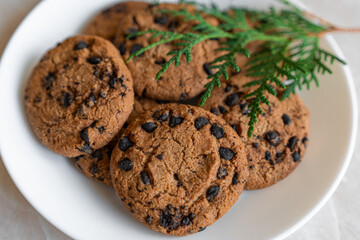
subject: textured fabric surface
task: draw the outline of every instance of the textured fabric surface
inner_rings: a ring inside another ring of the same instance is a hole
[[[358,184],[360,180],[360,147],[358,143],[353,158],[349,168],[344,178],[336,192],[326,204],[312,219],[296,232],[286,239],[290,240],[317,239],[321,240],[330,239],[338,240],[343,239],[360,239],[360,228],[359,224],[360,216],[360,193],[358,190]],[[0,162],[0,239],[69,239],[66,235],[62,233],[50,224],[33,209],[17,189],[6,171],[2,161]],[[300,0],[306,5],[315,13],[341,26],[356,26],[360,27],[360,1],[356,0]],[[16,27],[30,10],[34,7],[39,0],[0,0],[0,55]],[[360,44],[360,35],[352,34],[336,34],[335,38],[343,51],[354,77],[357,92],[359,99],[360,85]]]

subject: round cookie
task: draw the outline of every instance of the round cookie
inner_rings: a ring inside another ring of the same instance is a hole
[[[165,101],[175,101],[189,99],[194,97],[204,91],[204,85],[209,81],[208,77],[212,72],[208,65],[216,58],[217,52],[213,51],[220,46],[217,40],[207,40],[196,45],[192,50],[192,60],[189,64],[183,55],[181,58],[180,64],[177,68],[173,63],[158,81],[154,79],[161,68],[161,66],[173,56],[167,54],[167,53],[178,48],[172,44],[163,44],[153,48],[132,59],[128,64],[134,80],[134,89],[137,95]],[[173,17],[169,14],[159,13],[158,9],[166,9],[179,10],[185,8],[190,11],[195,11],[195,7],[191,5],[181,4],[159,4],[150,9],[135,11],[137,12],[130,12],[122,18],[114,43],[118,48],[125,59],[138,50],[154,42],[159,40],[159,38],[151,38],[150,34],[140,36],[129,39],[126,37],[131,33],[153,29],[165,31],[173,31],[181,33],[190,31],[197,22],[191,21],[185,21],[180,17]],[[206,17],[207,21],[215,25],[219,22],[214,18]]]
[[[134,100],[131,75],[115,47],[108,41],[96,36],[89,36],[83,35],[69,38],[47,53],[34,69],[27,84],[25,92],[25,109],[30,124],[37,138],[46,146],[58,154],[68,157],[74,157],[84,154],[90,154],[108,144],[119,131],[132,111]]]
[[[152,6],[151,4],[143,2],[137,2],[132,1],[128,2],[122,2],[109,7],[104,10],[93,17],[85,27],[82,33],[89,35],[94,35],[102,37],[112,42],[116,34],[119,23],[123,17],[125,13],[133,12],[134,11],[138,11],[142,9],[151,8]]]
[[[90,178],[103,183],[107,185],[112,186],[110,171],[110,160],[112,151],[114,147],[119,139],[119,133],[110,143],[101,149],[96,150],[95,153],[78,156],[73,159],[77,168],[83,172],[86,176]],[[148,99],[136,96],[135,95],[134,108],[129,117],[127,122],[131,122],[140,113],[160,104],[154,100]],[[127,123],[125,123],[122,129],[126,128]]]
[[[179,104],[165,104],[146,111],[133,121],[121,135],[118,146],[112,153],[110,168],[114,187],[125,207],[139,220],[155,231],[172,235],[186,235],[202,231],[206,227],[212,224],[227,212],[237,200],[243,189],[248,173],[248,168],[243,145],[236,133],[224,120],[198,107]]]
[[[244,88],[243,85],[251,80],[242,73],[232,77],[228,82],[223,82],[221,88],[214,88],[212,94],[203,107],[226,120],[237,132],[244,143],[248,161],[250,173],[244,188],[250,190],[263,188],[274,184],[280,180],[288,176],[298,165],[304,155],[308,141],[309,125],[310,125],[309,112],[304,104],[298,96],[293,94],[288,99],[281,101],[279,98],[267,93],[264,95],[270,100],[270,106],[261,103],[261,107],[264,113],[258,116],[258,121],[255,125],[255,129],[251,138],[247,136],[250,108],[249,110],[248,105],[251,100],[243,97],[254,88]]]

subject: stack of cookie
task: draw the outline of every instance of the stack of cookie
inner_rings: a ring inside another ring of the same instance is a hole
[[[169,60],[167,53],[176,47],[172,44],[160,45],[135,58],[126,65],[123,61],[132,53],[154,41],[147,35],[127,38],[128,34],[149,29],[158,29],[185,32],[192,28],[195,23],[161,13],[156,9],[178,9],[185,8],[194,12],[194,6],[182,4],[166,4],[154,5],[142,2],[123,2],[107,9],[95,16],[85,27],[84,34],[69,38],[47,53],[33,71],[25,90],[25,107],[29,122],[37,138],[47,147],[56,153],[72,159],[77,167],[88,177],[113,187],[125,207],[139,220],[154,230],[165,234],[186,235],[201,231],[224,215],[237,200],[243,189],[257,189],[267,187],[288,176],[302,160],[308,140],[309,124],[309,112],[296,94],[283,102],[269,94],[270,106],[262,105],[264,113],[260,116],[252,138],[247,137],[248,108],[249,100],[243,97],[252,89],[241,87],[249,80],[244,73],[234,73],[229,81],[223,83],[221,88],[215,89],[203,108],[180,103],[192,99],[196,104],[196,98],[204,89],[212,70],[209,65],[216,57],[215,49],[219,46],[218,39],[208,40],[194,47],[191,62],[182,61],[178,67],[172,66],[158,80],[154,80],[163,63]],[[241,68],[245,66],[247,59],[240,56],[237,60]],[[210,24],[218,24],[217,20],[209,17]],[[256,51],[256,45],[248,47]]]

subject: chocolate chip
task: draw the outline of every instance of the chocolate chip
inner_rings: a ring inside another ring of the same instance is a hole
[[[104,131],[104,126],[103,128],[102,126],[98,128],[98,131],[101,135]]]
[[[88,48],[88,44],[87,43],[83,41],[80,41],[76,43],[74,48],[75,50],[79,50],[83,49]]]
[[[169,211],[165,210],[164,212],[163,210],[160,216],[160,220],[159,222],[160,226],[161,226],[167,229],[172,230],[178,227],[178,223],[175,222],[173,218],[173,216]]]
[[[220,114],[219,113],[217,108],[213,108],[209,110],[211,111],[210,112],[216,115]]]
[[[217,172],[217,177],[218,179],[222,179],[226,176],[228,175],[227,170],[226,168],[220,167],[219,168]]]
[[[117,48],[122,56],[123,55],[124,55],[126,51],[126,47],[125,43],[120,43],[117,47]]]
[[[181,93],[180,98],[180,100],[182,100],[186,99],[187,94],[185,93]]]
[[[155,63],[156,64],[161,66],[162,65],[166,63],[166,60],[164,59],[160,59],[162,60],[156,60]]]
[[[232,87],[230,86],[232,85],[227,84],[224,90],[226,92],[230,92]]]
[[[282,120],[284,124],[285,125],[289,125],[291,123],[291,119],[290,118],[287,114],[283,114],[282,116]]]
[[[271,153],[268,151],[266,151],[265,154],[265,159],[268,161],[272,160],[271,159]]]
[[[64,92],[62,96],[62,100],[61,105],[66,108],[67,107],[69,107],[74,101],[73,96],[72,94],[68,92]]]
[[[103,159],[103,155],[101,150],[99,149],[100,150],[96,150],[92,155],[91,153],[91,158],[94,159],[96,159],[97,162],[98,160],[98,162],[102,160]]]
[[[173,128],[174,127],[182,123],[184,119],[184,118],[177,116],[171,116],[169,122],[169,126]]]
[[[189,216],[184,216],[182,220],[181,221],[181,225],[184,226],[188,226],[192,223],[191,222],[195,216],[193,215],[195,214],[190,213],[192,214],[187,215]]]
[[[222,114],[226,113],[226,111],[225,107],[224,107],[220,105],[219,104],[218,108],[221,114],[222,112]]]
[[[90,172],[94,175],[99,172],[99,170],[98,166],[94,163],[92,163],[90,167]]]
[[[231,150],[227,148],[221,147],[219,149],[219,153],[221,158],[227,160],[232,160],[234,156],[234,152]]]
[[[169,22],[168,27],[170,30],[170,31],[174,32],[179,25],[179,22],[177,20],[173,20]]]
[[[54,82],[56,78],[55,79],[55,75],[54,73],[50,73],[45,77],[43,78],[42,85],[46,90],[49,90],[53,84],[53,82]]]
[[[128,28],[125,32],[125,36],[126,38],[130,35],[138,32],[137,29],[133,28]],[[130,36],[129,40],[134,40],[138,37],[136,35],[131,37]]]
[[[93,74],[94,76],[98,75],[98,68],[95,64],[95,66],[93,66],[94,71]]]
[[[276,156],[275,160],[277,164],[278,163],[282,161],[283,159],[283,153],[280,152],[276,153],[275,157]]]
[[[217,196],[220,190],[220,187],[216,185],[214,186],[212,186],[207,190],[206,195],[207,200],[210,202]]]
[[[150,133],[154,131],[157,127],[156,123],[152,122],[146,122],[142,124],[141,127],[144,130],[148,133]]]
[[[268,131],[270,132],[265,133],[265,139],[271,146],[275,146],[279,145],[279,144],[281,140],[280,135],[276,132],[272,131]]]
[[[237,102],[239,98],[238,94],[236,93],[234,93],[228,96],[227,97],[225,100],[225,104],[228,106],[234,106]]]
[[[288,146],[291,152],[293,149],[297,143],[298,142],[298,138],[294,136],[295,137],[291,137],[288,142]]]
[[[106,96],[106,94],[104,92],[100,91],[98,97],[103,98],[107,97]]]
[[[207,75],[212,75],[213,73],[213,69],[212,71],[211,67],[209,63],[204,63],[203,66],[203,68]]]
[[[218,124],[217,125],[216,123],[212,125],[210,131],[211,129],[211,133],[218,139],[222,138],[223,137],[225,132],[222,126]]]
[[[252,142],[252,147],[256,149],[259,148],[259,144],[255,142],[253,144]]]
[[[91,154],[93,153],[93,149],[91,147],[88,143],[85,143],[81,148],[77,148],[79,151],[84,153]]]
[[[306,147],[307,141],[308,143],[308,138],[306,137],[305,136],[302,140],[302,142]]]
[[[232,185],[235,185],[239,183],[238,177],[238,173],[234,173],[232,180]]]
[[[134,145],[133,142],[131,142],[129,138],[125,136],[126,137],[124,137],[121,139],[120,140],[118,146],[119,149],[124,152],[128,149]]]
[[[300,152],[295,151],[292,155],[293,161],[295,162],[299,161],[301,157],[299,153]]]
[[[83,141],[85,141],[85,143],[89,144],[90,142],[88,134],[88,128],[84,128],[84,129],[80,131],[80,135]]]
[[[117,70],[114,70],[111,76],[110,75],[109,85],[111,89],[115,89],[115,85],[118,83],[122,84],[121,85],[121,87],[125,88],[126,91],[126,86],[123,84],[124,80],[124,76],[118,77],[118,73]]]
[[[148,215],[145,219],[146,223],[151,224],[151,217]]]
[[[90,126],[92,128],[94,128],[97,122],[98,121],[93,121]]]
[[[239,104],[241,110],[243,110],[247,107],[248,103],[246,102],[242,103]]]
[[[242,111],[242,115],[246,116],[247,115],[251,112],[251,108],[248,108]],[[265,116],[264,112],[262,115],[263,116]]]
[[[156,156],[159,160],[163,160],[163,154],[160,154]]]
[[[90,57],[86,60],[91,64],[97,64],[101,62],[102,60],[102,58],[94,56],[92,57]]]
[[[89,108],[90,108],[94,107],[96,100],[95,94],[92,92],[88,98],[87,97],[86,103]]]
[[[198,232],[204,231],[206,228],[207,227],[200,227]]]
[[[130,171],[133,167],[133,162],[128,158],[126,158],[124,159],[117,164],[119,168],[125,171]]]
[[[166,25],[168,21],[168,17],[166,15],[162,15],[160,16],[156,16],[154,19],[154,23],[161,25]]]
[[[166,113],[162,113],[158,111],[157,111],[153,113],[152,116],[152,117],[158,121],[161,121],[162,122],[167,120],[169,115]]]
[[[104,181],[104,178],[102,177],[97,177],[96,179],[100,181]]]
[[[65,70],[69,68],[71,66],[69,64],[65,64],[63,67],[64,70],[65,68]]]
[[[199,130],[207,124],[209,123],[209,120],[207,118],[203,117],[198,117],[195,121],[195,123],[194,124],[196,129]]]
[[[84,155],[79,155],[81,156],[78,156],[74,158],[75,162],[78,162],[82,157],[83,159]]]
[[[147,173],[143,171],[140,173],[140,174],[142,182],[146,185],[150,185],[150,179]]]
[[[130,50],[130,54],[132,54],[138,51],[143,48],[143,46],[139,44],[135,44],[131,46]],[[137,56],[139,57],[143,56],[143,54],[145,53],[142,53]]]

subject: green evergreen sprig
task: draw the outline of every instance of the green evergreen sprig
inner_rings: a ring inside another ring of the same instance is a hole
[[[244,55],[249,58],[246,72],[253,80],[243,86],[246,87],[251,86],[255,89],[246,96],[250,101],[249,125],[248,136],[251,137],[259,114],[262,114],[261,103],[270,104],[265,92],[274,95],[278,94],[274,87],[282,88],[282,99],[289,97],[291,93],[301,90],[305,87],[309,90],[314,82],[317,87],[319,83],[317,74],[333,73],[328,65],[337,62],[345,64],[342,60],[329,52],[319,47],[319,37],[322,33],[336,29],[331,26],[325,26],[316,23],[306,18],[304,12],[285,0],[280,0],[287,8],[280,10],[273,8],[263,11],[238,8],[233,8],[226,12],[222,11],[215,5],[207,6],[198,4],[199,10],[191,13],[187,9],[177,10],[159,10],[165,14],[169,14],[175,17],[182,17],[184,21],[192,21],[197,23],[189,32],[181,33],[151,29],[133,34],[128,37],[150,34],[156,41],[134,53],[127,59],[127,63],[133,58],[152,48],[162,44],[172,42],[176,48],[167,54],[172,56],[169,61],[163,64],[156,76],[157,80],[173,64],[178,67],[183,56],[187,62],[191,62],[191,51],[193,47],[204,41],[215,38],[221,39],[221,47],[216,50],[224,53],[209,65],[214,72],[208,77],[210,81],[204,86],[205,90],[201,98],[200,105],[202,106],[210,96],[214,87],[220,87],[222,78],[229,80],[229,70],[241,71],[234,58],[238,55]],[[245,45],[253,41],[262,41],[259,52],[251,54]],[[218,26],[213,26],[204,19],[203,14],[209,15],[218,19],[220,23]]]

